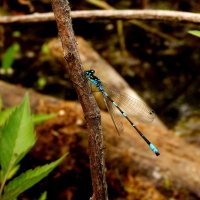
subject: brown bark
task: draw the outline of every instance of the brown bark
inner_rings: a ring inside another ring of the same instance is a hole
[[[61,40],[65,61],[66,59],[65,69],[68,73],[76,91],[81,105],[83,110],[88,129],[89,136],[88,138],[89,148],[90,156],[89,154],[90,162],[91,177],[92,179],[93,193],[92,200],[107,200],[107,187],[105,177],[105,166],[103,146],[103,137],[101,125],[101,121],[100,112],[95,100],[88,85],[83,76],[82,65],[77,47],[77,43],[75,37],[72,26],[71,16],[71,12],[69,2],[65,0],[51,0],[53,10],[58,29],[58,32]]]

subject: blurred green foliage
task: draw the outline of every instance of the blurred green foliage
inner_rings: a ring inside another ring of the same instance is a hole
[[[8,47],[4,54],[2,58],[1,69],[1,74],[12,74],[13,70],[12,71],[12,66],[14,62],[16,55],[20,50],[20,45],[18,43],[14,43],[9,47]]]
[[[188,32],[188,33],[195,36],[200,37],[200,31],[198,30],[191,30],[189,31]]]

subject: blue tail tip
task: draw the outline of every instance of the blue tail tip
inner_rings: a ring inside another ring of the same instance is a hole
[[[151,143],[149,144],[151,145],[149,145],[151,149],[156,155],[157,156],[161,155],[160,154],[157,148]]]
[[[155,155],[158,156],[160,155],[159,151],[157,151],[153,153],[157,154]]]

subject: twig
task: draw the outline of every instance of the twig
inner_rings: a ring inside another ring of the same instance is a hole
[[[92,178],[93,192],[92,200],[107,200],[107,188],[105,178],[105,168],[103,146],[103,138],[101,126],[100,121],[100,112],[98,108],[95,100],[82,74],[81,63],[73,30],[71,21],[69,4],[67,0],[51,0],[54,13],[58,28],[58,29],[62,44],[65,58],[67,62],[67,70],[70,76],[71,81],[73,82],[83,109],[88,127],[89,133],[89,140],[90,160],[91,174]]]
[[[196,13],[184,12],[178,11],[156,10],[94,10],[90,11],[72,11],[71,13],[71,17],[75,19],[108,19],[115,19],[130,20],[134,19],[147,20],[171,21],[176,22],[185,22],[196,23],[200,23],[200,14]],[[54,17],[53,13],[33,13],[35,14],[31,14],[22,16],[0,16],[0,24],[16,23],[17,22],[21,23],[36,22],[53,21]]]
[[[167,34],[161,31],[157,28],[149,25],[149,24],[142,22],[144,21],[135,20],[131,20],[129,21],[131,24],[135,24],[134,25],[139,27],[147,32],[149,32],[158,36],[161,38],[162,38],[169,41],[174,42],[177,44],[181,41],[177,39],[176,38],[169,34]]]

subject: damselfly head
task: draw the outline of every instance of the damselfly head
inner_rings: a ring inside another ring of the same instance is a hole
[[[88,70],[84,71],[84,74],[86,78],[90,78],[92,75],[93,77],[93,75],[95,72],[95,70]]]
[[[91,75],[93,75],[95,72],[95,70],[91,69],[92,70],[88,70]]]

